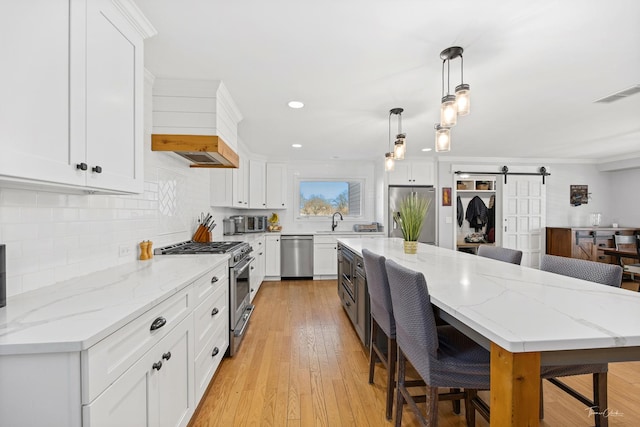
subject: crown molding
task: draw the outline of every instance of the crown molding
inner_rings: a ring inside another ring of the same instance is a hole
[[[120,11],[125,18],[140,35],[145,39],[157,35],[157,31],[134,2],[131,0],[112,0],[112,2],[116,8]]]

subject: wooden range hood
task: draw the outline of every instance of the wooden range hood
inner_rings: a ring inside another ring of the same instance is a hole
[[[239,168],[239,155],[223,141],[219,136],[211,135],[184,135],[152,134],[152,151],[171,151],[185,158],[193,163],[189,167],[196,168]]]

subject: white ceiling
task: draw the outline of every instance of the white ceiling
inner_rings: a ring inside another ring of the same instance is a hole
[[[156,77],[223,80],[245,118],[239,125],[239,137],[252,152],[279,159],[382,159],[389,146],[389,109],[403,107],[403,131],[407,133],[408,157],[436,156],[419,149],[434,146],[433,124],[438,121],[441,92],[441,49],[455,45],[464,47],[464,80],[471,85],[472,103],[471,115],[460,117],[452,132],[452,152],[438,156],[479,156],[609,160],[640,155],[640,94],[607,105],[593,101],[640,83],[640,0],[544,0],[540,1],[414,0],[224,0],[135,0],[159,34],[145,42],[145,65]],[[451,89],[459,83],[459,59],[452,62]],[[296,111],[286,106],[289,100],[302,100],[306,107]],[[292,142],[304,145],[300,150],[291,147]],[[392,133],[398,129],[394,115]]]

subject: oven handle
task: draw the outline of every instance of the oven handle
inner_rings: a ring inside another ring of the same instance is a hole
[[[242,272],[248,268],[251,262],[253,262],[255,258],[254,257],[250,257],[239,267],[234,267],[234,272],[236,276],[238,276],[242,274]]]

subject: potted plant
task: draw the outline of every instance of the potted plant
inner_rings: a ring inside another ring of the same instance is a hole
[[[400,201],[397,221],[400,225],[404,240],[404,252],[410,254],[415,254],[417,251],[417,241],[421,232],[424,220],[430,206],[431,200],[420,196],[415,193],[406,197]]]

